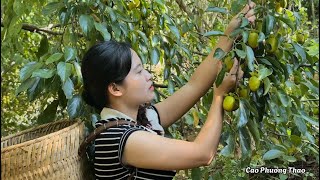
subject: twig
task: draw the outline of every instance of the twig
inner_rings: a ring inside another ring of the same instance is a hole
[[[184,3],[183,0],[175,0],[177,4],[178,4],[180,9],[187,13],[188,17],[190,18],[194,16],[193,14],[187,7]],[[201,34],[203,34],[203,28],[196,26],[197,31]],[[204,25],[208,27],[209,26],[204,20],[203,23],[206,24]],[[201,37],[203,37],[202,35]]]
[[[277,133],[272,131],[268,131],[266,132],[271,133],[278,136],[289,137],[288,135],[280,134]]]
[[[201,52],[192,51],[192,53],[197,54],[203,56],[208,56],[208,54],[200,53]]]
[[[308,99],[304,100],[301,100],[301,102],[314,101],[319,101],[319,99]]]
[[[168,96],[167,96],[159,91],[157,91],[160,95],[161,96],[166,99]]]
[[[22,29],[25,30],[32,32],[35,32],[41,34],[41,32],[43,32],[53,35],[63,35],[63,33],[61,32],[57,32],[50,30],[51,29],[47,27],[43,28],[40,28],[34,25],[30,24],[23,23],[22,25]],[[2,21],[1,23],[1,27],[4,27],[4,25]]]
[[[153,85],[154,87],[163,88],[167,88],[168,86],[167,85],[154,83]]]

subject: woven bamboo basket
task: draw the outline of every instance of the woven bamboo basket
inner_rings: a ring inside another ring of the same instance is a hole
[[[76,180],[92,179],[93,178],[88,176],[91,175],[86,158],[80,158],[78,155],[78,148],[85,137],[84,124],[81,120],[70,121],[72,120],[61,120],[46,124],[20,132],[16,134],[1,138],[1,179],[10,180],[17,180],[24,179],[33,180],[37,179]]]

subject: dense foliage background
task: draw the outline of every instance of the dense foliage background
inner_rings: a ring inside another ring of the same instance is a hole
[[[121,0],[117,1],[107,0],[3,0],[1,6],[1,137],[45,123],[64,118],[81,118],[87,123],[88,131],[92,131],[92,126],[99,118],[99,113],[84,104],[80,96],[82,89],[82,78],[80,70],[82,56],[87,49],[98,41],[113,39],[130,42],[148,69],[155,74],[157,101],[169,96],[186,83],[193,72],[214,46],[232,17],[243,8],[247,1],[225,0],[221,1],[159,0]],[[232,51],[228,54],[217,50],[215,56],[223,61],[232,56],[236,56],[241,60],[245,74],[243,82],[232,95],[240,105],[237,110],[225,113],[225,120],[218,155],[210,166],[180,171],[175,179],[260,179],[262,176],[275,179],[310,178],[319,178],[318,170],[319,160],[319,122],[318,118],[319,94],[319,51],[318,15],[319,1],[309,0],[290,0],[272,1],[258,0],[256,10],[257,21],[253,26],[243,19],[241,27],[234,32],[233,36],[242,35],[234,44]],[[189,112],[168,130],[173,138],[192,140],[200,129],[205,120],[212,98],[212,91],[209,91]],[[307,169],[305,174],[247,174],[243,169],[249,167],[293,167]],[[255,75],[261,84],[256,91],[249,90],[249,78]],[[250,38],[250,32],[256,32],[258,38]],[[220,81],[227,66],[221,72],[217,81]],[[247,89],[245,95],[240,95],[240,89]],[[257,47],[252,45],[252,41],[256,41]]]

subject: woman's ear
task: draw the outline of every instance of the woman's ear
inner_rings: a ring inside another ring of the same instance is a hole
[[[112,83],[108,85],[108,90],[111,95],[116,96],[118,97],[123,95],[123,94],[120,89],[117,85],[116,83]]]

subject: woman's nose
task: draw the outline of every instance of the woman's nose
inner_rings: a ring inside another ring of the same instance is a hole
[[[146,77],[147,81],[152,80],[153,76],[147,69],[146,71]]]

